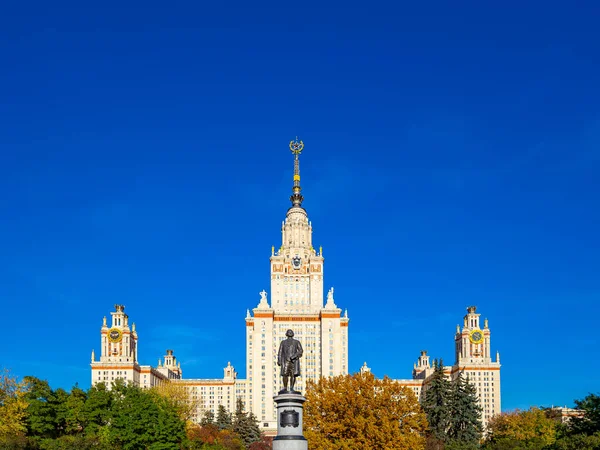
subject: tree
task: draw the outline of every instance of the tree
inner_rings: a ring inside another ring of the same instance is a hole
[[[232,428],[232,418],[230,413],[226,410],[224,406],[220,404],[217,410],[216,425],[219,430],[230,429]]]
[[[190,424],[187,428],[186,433],[188,441],[192,444],[191,448],[203,448],[208,447],[203,444],[212,445],[216,443],[219,432],[218,428],[213,424],[208,424],[201,426],[194,424]]]
[[[261,440],[261,434],[258,422],[255,415],[252,413],[246,413],[244,410],[244,404],[242,400],[238,398],[236,404],[236,410],[233,419],[233,430],[239,437],[247,449],[253,443]]]
[[[112,390],[114,394],[113,403],[108,430],[110,442],[126,450],[141,449],[179,449],[181,443],[185,437],[185,423],[180,419],[176,410],[167,400],[139,387],[132,385],[126,385],[121,381],[114,383]]]
[[[201,426],[214,425],[215,421],[215,417],[213,412],[211,411],[213,410],[206,410],[204,413],[200,423]]]
[[[452,388],[450,398],[450,420],[448,433],[449,441],[461,448],[478,448],[482,435],[481,411],[482,412],[475,386],[472,384],[459,373],[458,377],[452,383]]]
[[[59,435],[57,411],[57,400],[47,381],[30,376],[26,376],[24,379],[28,386],[28,391],[26,395],[26,399],[28,403],[27,412],[27,423],[28,435],[41,439],[46,438],[55,438]]]
[[[309,447],[322,450],[345,449],[384,449],[388,448],[418,450],[424,448],[425,439],[424,435],[427,425],[425,416],[413,392],[388,378],[376,379],[373,374],[367,373],[326,378],[322,378],[316,383],[309,381],[307,385],[304,418],[305,437],[309,440]]]
[[[103,382],[95,385],[88,390],[82,412],[85,434],[91,436],[97,435],[107,440],[108,438],[108,425],[110,422],[111,413],[113,405],[113,394]]]
[[[537,408],[533,407],[528,410],[517,410],[492,417],[488,423],[488,435],[486,439],[486,448],[495,450],[514,449],[524,448],[534,450],[542,449],[553,444],[556,439],[556,421],[546,416],[544,412]]]
[[[447,433],[450,427],[451,409],[450,405],[452,392],[451,389],[451,384],[444,373],[443,359],[433,361],[434,372],[429,380],[422,405],[426,415],[429,426],[429,431],[435,441],[444,442],[448,439]]]
[[[86,424],[85,406],[87,398],[86,392],[80,389],[76,384],[72,389],[65,403],[66,408],[65,421],[65,432],[70,435],[75,434],[82,433]]]
[[[172,383],[163,383],[151,389],[153,393],[164,398],[173,406],[182,420],[186,421],[191,421],[198,410],[200,404],[200,400],[191,398],[188,392],[184,386],[179,385]]]
[[[570,420],[568,428],[570,435],[579,434],[588,435],[592,435],[600,432],[600,396],[594,394],[590,394],[581,400],[575,400],[575,408],[585,411],[583,417],[574,417]]]
[[[551,448],[555,450],[596,450],[600,449],[600,432],[590,435],[579,434],[562,436],[555,443]]]
[[[272,443],[273,441],[272,437],[268,437],[263,435],[260,441],[255,442],[251,444],[248,450],[271,450],[272,448]]]
[[[26,396],[28,388],[27,384],[12,376],[8,370],[4,369],[0,374],[0,438],[4,439],[24,436],[27,430],[26,421],[26,411],[28,404],[26,400]]]
[[[55,417],[56,437],[62,436],[66,434],[67,422],[67,415],[69,414],[67,406],[69,395],[64,389],[60,388],[52,391],[52,395],[50,400],[50,404],[54,411]]]
[[[217,443],[222,446],[226,450],[245,450],[245,447],[238,435],[229,429],[224,429],[219,431],[217,438]]]

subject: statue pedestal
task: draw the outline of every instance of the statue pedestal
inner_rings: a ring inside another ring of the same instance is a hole
[[[308,443],[303,434],[303,404],[307,399],[297,392],[285,392],[273,397],[277,407],[277,422],[278,420],[277,435],[273,441],[273,450],[308,450]]]

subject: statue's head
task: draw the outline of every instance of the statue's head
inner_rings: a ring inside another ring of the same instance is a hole
[[[294,332],[290,329],[288,329],[286,333],[287,338],[288,337],[292,337],[294,336]]]

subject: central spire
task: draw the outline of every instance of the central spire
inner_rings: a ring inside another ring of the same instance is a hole
[[[300,142],[296,136],[295,142],[294,140],[290,141],[289,147],[295,158],[294,161],[293,192],[292,196],[290,197],[293,207],[301,207],[303,199],[303,197],[301,194],[300,177],[299,160],[299,156],[305,146],[301,140]]]

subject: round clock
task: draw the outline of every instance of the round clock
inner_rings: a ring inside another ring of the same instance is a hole
[[[470,340],[473,344],[479,344],[483,342],[484,338],[483,333],[480,329],[475,329],[471,331],[469,336]]]
[[[113,328],[109,330],[108,335],[108,339],[113,343],[117,343],[121,341],[122,337],[122,333],[119,329],[115,328]]]

